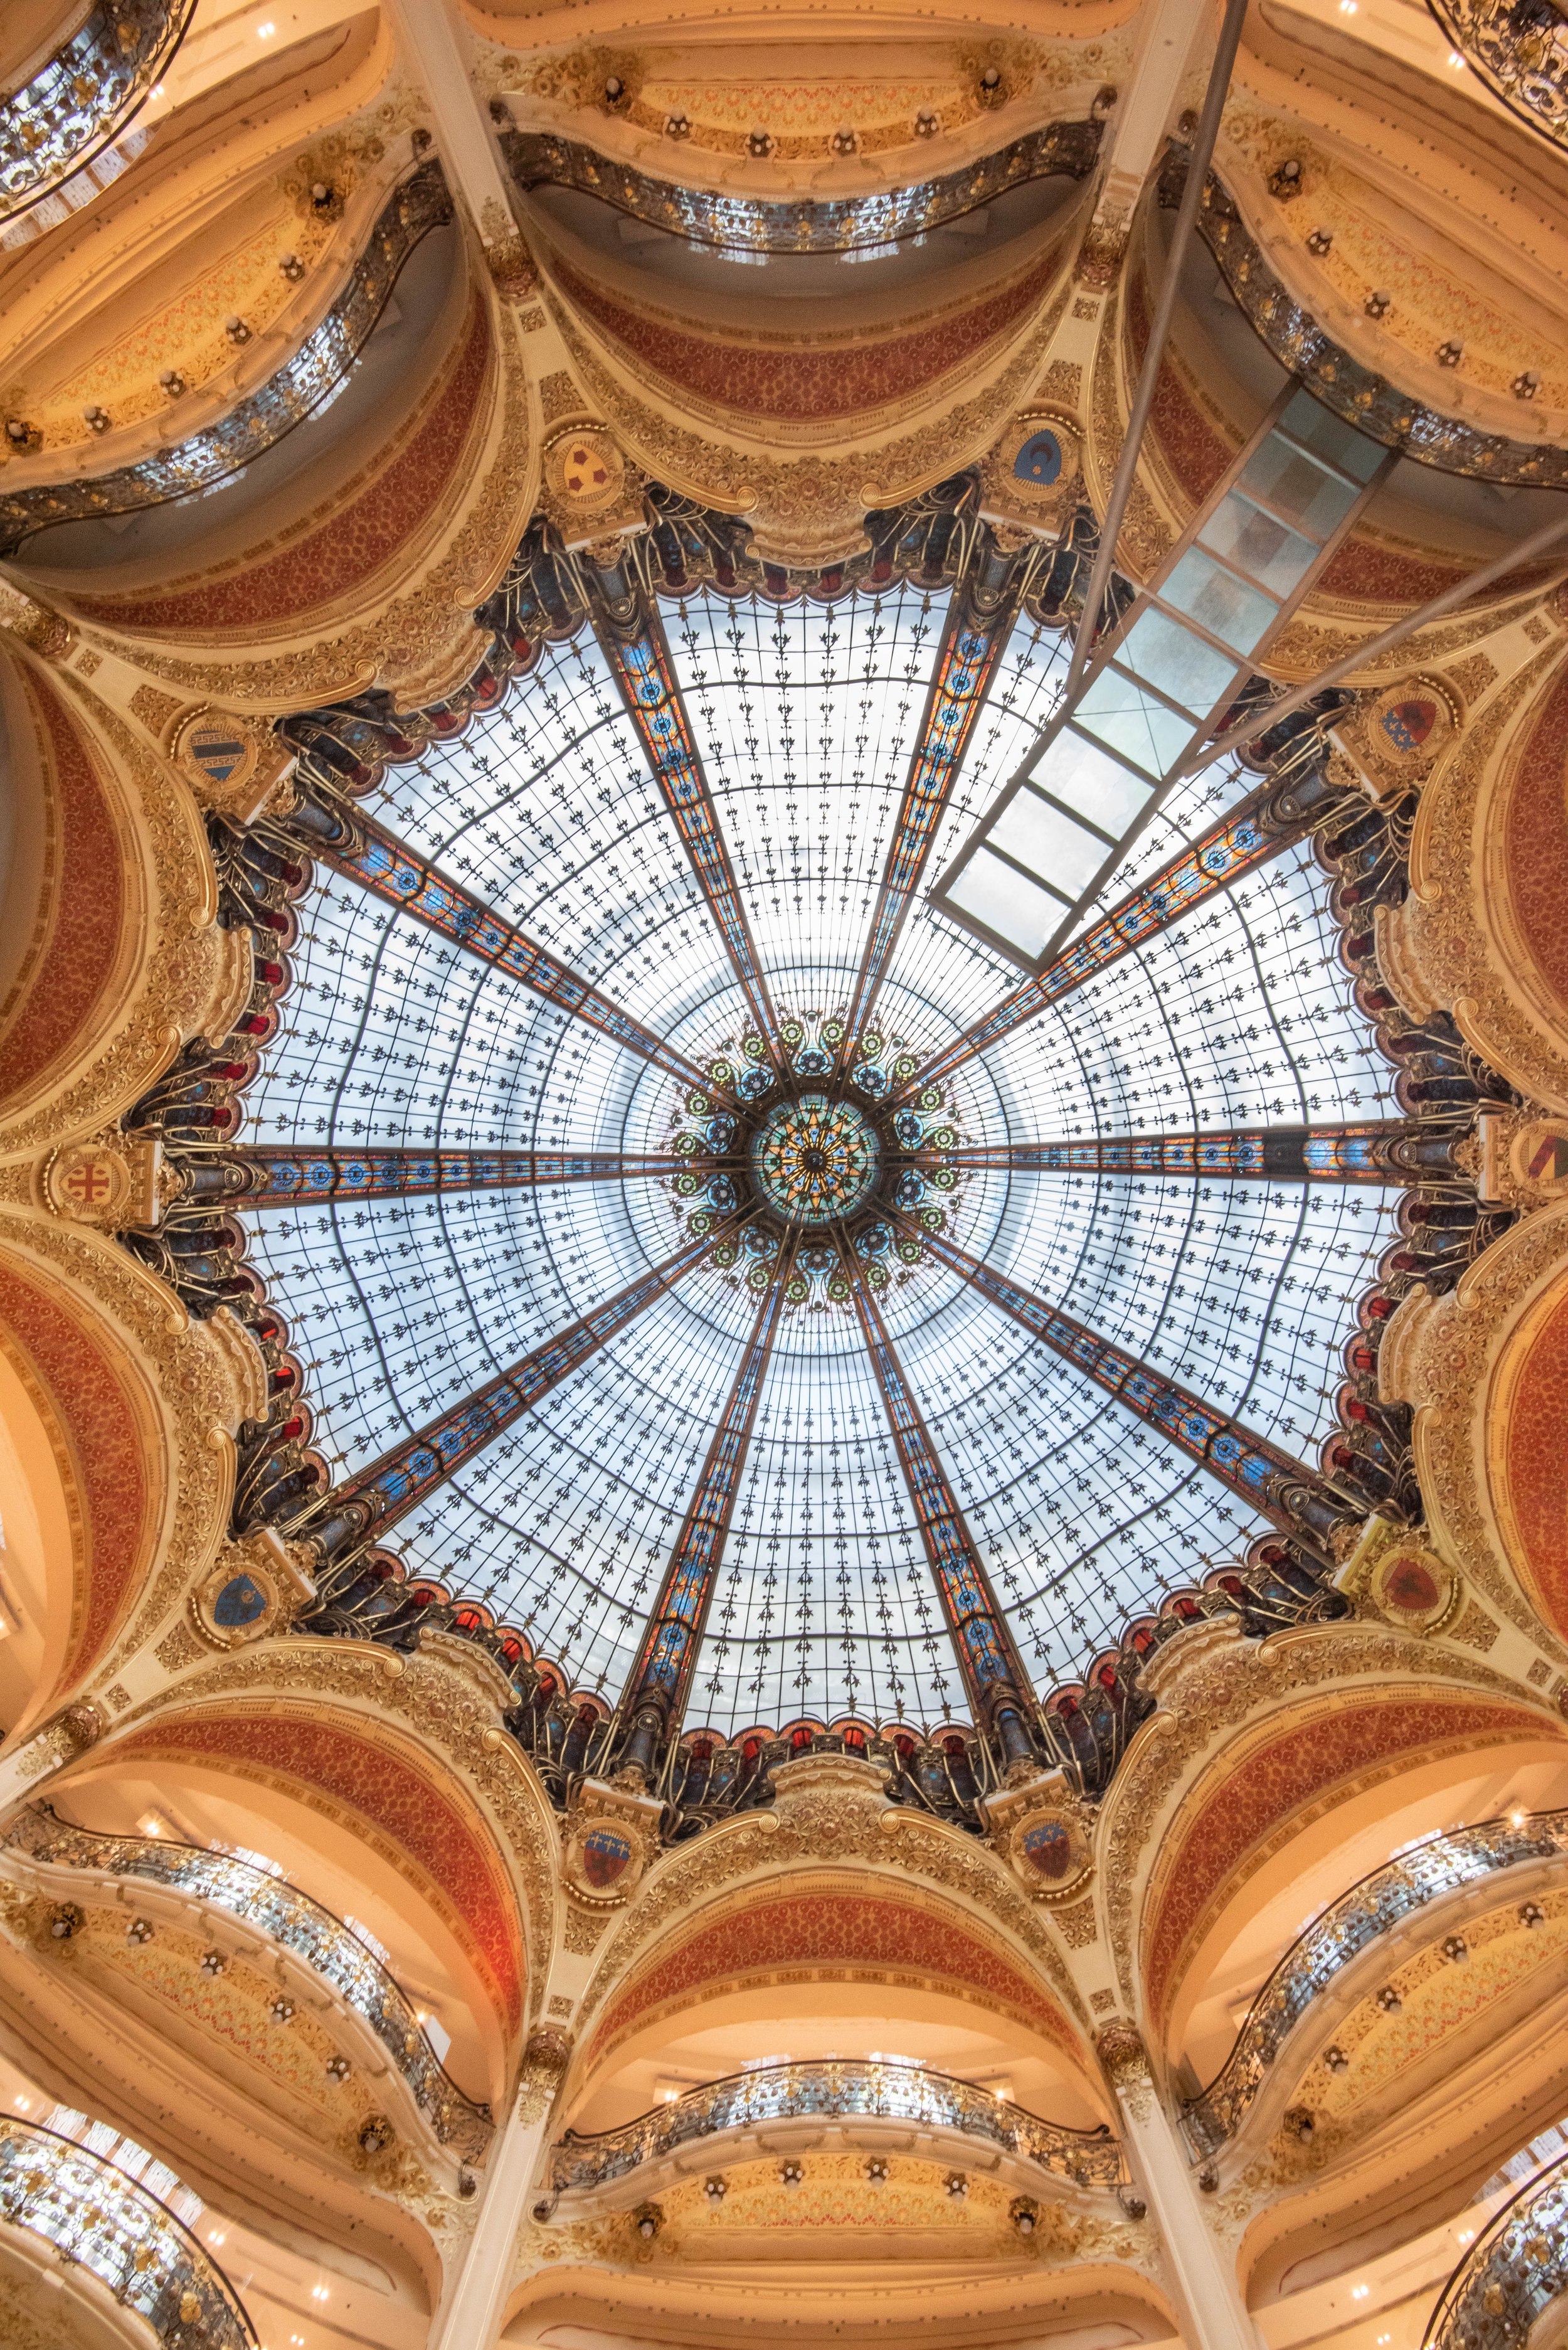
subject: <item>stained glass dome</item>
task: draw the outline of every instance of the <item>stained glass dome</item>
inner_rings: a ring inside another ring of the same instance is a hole
[[[677,718],[634,723],[624,675],[587,627],[556,642],[459,736],[390,771],[368,816],[615,1007],[600,1020],[327,862],[304,902],[286,1021],[252,1100],[254,1139],[274,1151],[402,1152],[446,1170],[437,1189],[249,1208],[255,1259],[308,1367],[318,1445],[346,1479],[642,1280],[639,1308],[400,1519],[394,1542],[411,1571],[480,1599],[584,1690],[620,1693],[774,1284],[783,1284],[747,1431],[731,1449],[732,1492],[686,1720],[727,1732],[797,1719],[937,1721],[967,1705],[929,1553],[908,1427],[918,1424],[1038,1688],[1081,1667],[1137,1611],[1237,1555],[1268,1522],[1135,1404],[996,1301],[1008,1284],[1308,1464],[1334,1423],[1338,1347],[1391,1233],[1397,1194],[1354,1182],[1242,1180],[1202,1138],[1389,1116],[1386,1071],[1352,1001],[1311,844],[1286,847],[979,1051],[947,1051],[1019,983],[1018,965],[939,910],[929,893],[1050,711],[1066,662],[1060,632],[1029,617],[1013,621],[871,1003],[861,989],[911,771],[935,724],[950,591],[898,580],[832,602],[697,593],[662,607]],[[1102,890],[1109,907],[1252,790],[1256,775],[1216,768],[1176,787]],[[667,723],[683,724],[707,784],[717,847],[655,772]],[[1199,1139],[1188,1154],[1115,1154],[1088,1145],[1164,1135]],[[734,903],[711,882],[722,849]]]

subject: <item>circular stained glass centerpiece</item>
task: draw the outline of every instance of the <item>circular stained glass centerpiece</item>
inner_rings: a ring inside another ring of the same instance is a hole
[[[864,1204],[877,1180],[881,1149],[875,1129],[853,1104],[815,1093],[777,1106],[753,1138],[751,1153],[754,1180],[763,1200],[787,1221],[805,1226],[821,1226],[847,1218]]]

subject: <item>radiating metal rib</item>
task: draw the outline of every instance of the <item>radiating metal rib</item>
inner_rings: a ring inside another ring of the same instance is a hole
[[[908,1482],[922,1540],[976,1723],[998,1736],[1008,1762],[1027,1758],[1033,1749],[1023,1723],[1035,1708],[1033,1690],[975,1544],[902,1370],[879,1307],[846,1238],[840,1235],[839,1252],[898,1457]]]
[[[1075,1368],[1085,1373],[1254,1508],[1293,1535],[1303,1532],[1303,1498],[1314,1499],[1318,1507],[1310,1523],[1357,1514],[1302,1462],[1081,1322],[1028,1290],[943,1236],[900,1218],[927,1251]]]
[[[1010,634],[1016,601],[1016,592],[1006,592],[985,617],[976,617],[967,582],[955,591],[903,791],[861,961],[846,1010],[839,1065],[846,1067],[857,1056],[895,949],[922,879],[937,831]]]
[[[480,960],[593,1027],[688,1087],[712,1092],[712,1082],[700,1068],[637,1022],[593,985],[384,827],[356,809],[350,818],[355,837],[348,845],[311,847],[345,876],[430,927]]]
[[[750,1449],[760,1399],[784,1305],[792,1252],[781,1252],[718,1420],[691,1503],[687,1510],[623,1696],[620,1711],[630,1731],[620,1761],[651,1776],[660,1746],[667,1746],[682,1719],[732,1515],[739,1482]]]
[[[732,1222],[694,1239],[445,1413],[385,1452],[317,1503],[291,1531],[316,1541],[329,1556],[356,1542],[379,1534],[421,1502],[698,1265],[712,1247],[734,1228]]]
[[[686,1161],[673,1155],[592,1152],[409,1150],[385,1148],[354,1151],[335,1148],[311,1150],[248,1143],[234,1158],[253,1174],[247,1206],[257,1207],[353,1199],[413,1197],[450,1191],[542,1189],[576,1182],[666,1178],[680,1174]]]
[[[1405,1187],[1412,1180],[1411,1170],[1392,1155],[1400,1145],[1426,1149],[1409,1120],[1391,1120],[1307,1128],[1286,1127],[1051,1139],[986,1146],[964,1146],[927,1155],[954,1168],[1061,1174],[1127,1175],[1285,1182],[1319,1181]]]
[[[597,608],[595,629],[657,783],[674,820],[685,852],[759,1033],[781,1077],[788,1071],[788,1057],[778,1016],[722,834],[718,813],[671,667],[661,625],[649,600],[639,591],[636,633],[623,634]]]
[[[1272,782],[1261,787],[1063,949],[1044,970],[1024,981],[918,1071],[896,1098],[908,1100],[927,1087],[943,1082],[957,1070],[1202,903],[1231,887],[1242,876],[1306,836],[1322,818],[1322,807],[1303,807],[1295,816],[1280,809],[1279,787]]]

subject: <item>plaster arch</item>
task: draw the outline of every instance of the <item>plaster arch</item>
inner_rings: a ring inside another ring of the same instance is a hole
[[[472,617],[504,576],[534,502],[536,473],[528,375],[515,312],[495,289],[469,237],[455,235],[443,245],[451,275],[445,301],[413,365],[361,430],[361,460],[345,480],[340,452],[329,446],[283,489],[276,513],[253,514],[242,499],[234,521],[224,524],[220,502],[210,539],[150,553],[119,578],[89,569],[15,567],[30,593],[71,620],[134,686],[138,671],[161,682],[145,690],[173,719],[182,696],[273,712],[386,685],[409,706],[441,698],[470,677],[490,641]]]
[[[641,1962],[596,1986],[603,2002],[574,2063],[570,2096],[590,2127],[644,2085],[655,2058],[700,2071],[706,2056],[719,2077],[749,2033],[761,2031],[776,2056],[877,2054],[867,2038],[873,2015],[902,2020],[923,2044],[909,2052],[884,2037],[879,2053],[914,2054],[940,2070],[1008,2072],[1023,2068],[1045,2116],[1086,2128],[1111,2118],[1103,2086],[1085,2037],[1031,1957],[1006,1936],[938,1893],[853,1866],[793,1870],[701,1905]]]
[[[1255,1970],[1268,1952],[1270,1965],[1295,1934],[1282,1930],[1285,1911],[1311,1889],[1343,1891],[1366,1870],[1341,1856],[1358,1838],[1360,1853],[1377,1848],[1391,1783],[1397,1782],[1403,1825],[1449,1814],[1495,1784],[1480,1757],[1506,1753],[1511,1777],[1527,1772],[1568,1794],[1568,1739],[1549,1717],[1503,1694],[1417,1681],[1390,1673],[1385,1679],[1271,1709],[1196,1775],[1163,1825],[1153,1851],[1138,1921],[1140,1991],[1157,2043],[1168,2059],[1179,2046],[1189,2016],[1240,1937]]]
[[[1415,1406],[1414,1445],[1435,1544],[1524,1635],[1535,1657],[1519,1667],[1536,1683],[1561,1690],[1568,1650],[1568,1582],[1564,1581],[1560,1532],[1563,1447],[1568,1440],[1568,1400],[1562,1387],[1561,1344],[1568,1306],[1568,1202],[1552,1201],[1525,1215],[1439,1300],[1417,1295],[1393,1317],[1382,1375],[1385,1393]]]
[[[119,1271],[98,1263],[110,1243],[84,1243],[76,1265],[51,1263],[26,1243],[37,1236],[23,1225],[0,1235],[0,1407],[5,1409],[5,1480],[17,1509],[18,1638],[26,1643],[0,1669],[22,1672],[8,1710],[13,1742],[65,1694],[82,1686],[124,1629],[175,1542],[182,1435],[131,1334],[92,1292],[91,1274]],[[225,1512],[233,1481],[233,1443],[224,1459],[220,1438],[209,1503]],[[155,1288],[145,1275],[127,1271],[126,1289]],[[210,1544],[218,1528],[210,1517],[195,1539]]]
[[[95,1785],[119,1791],[132,1810],[161,1788],[202,1790],[223,1824],[253,1822],[257,1848],[269,1853],[269,1835],[301,1888],[339,1908],[327,1894],[343,1880],[361,1886],[375,1921],[406,1928],[410,1953],[441,1970],[448,1999],[472,2020],[472,2049],[484,2065],[484,2085],[465,2082],[472,2095],[500,2095],[524,2011],[527,1971],[522,1905],[502,1844],[468,1788],[410,1735],[343,1705],[271,1698],[185,1702],[136,1723],[103,1742],[56,1783],[63,1801],[90,1806]],[[103,1824],[84,1810],[85,1824]]]
[[[188,789],[123,720],[8,635],[0,646],[0,698],[17,773],[16,849],[5,908],[14,964],[0,1022],[0,1159],[67,1140],[121,1114],[167,1068],[183,1041],[199,1033],[225,1034],[252,983],[252,942],[244,933],[219,929],[216,875],[196,804]],[[12,1198],[31,1196],[13,1173]]]
[[[1562,907],[1568,884],[1568,806],[1563,786],[1568,756],[1568,688],[1555,631],[1543,619],[1530,626],[1539,650],[1438,767],[1421,795],[1410,852],[1410,891],[1401,907],[1378,913],[1378,962],[1405,1006],[1417,1016],[1438,1006],[1451,1013],[1463,1035],[1525,1097],[1560,1117],[1568,1112],[1568,948],[1564,944]],[[1504,1197],[1529,1201],[1542,1197],[1527,1150],[1522,1162],[1499,1170]]]

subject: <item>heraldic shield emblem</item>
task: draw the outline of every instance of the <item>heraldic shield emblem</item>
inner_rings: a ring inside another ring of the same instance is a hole
[[[590,1887],[598,1891],[608,1890],[624,1874],[634,1857],[633,1846],[629,1838],[618,1828],[605,1824],[593,1829],[581,1840],[581,1865],[584,1877]]]
[[[1009,1841],[1013,1866],[1037,1898],[1053,1902],[1065,1897],[1082,1885],[1091,1870],[1090,1848],[1080,1818],[1065,1806],[1033,1806],[1014,1825]]]

